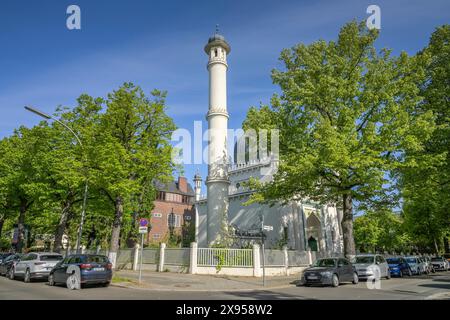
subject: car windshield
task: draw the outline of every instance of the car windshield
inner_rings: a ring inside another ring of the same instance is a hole
[[[407,258],[406,261],[411,264],[413,264],[417,263],[417,262],[416,258]]]
[[[385,260],[389,263],[387,264],[399,264],[401,263],[400,259],[390,258]]]
[[[374,262],[374,256],[357,256],[355,260],[355,263],[360,264],[370,264]]]
[[[89,255],[91,256],[87,256],[84,260],[88,263],[107,263],[109,262],[107,257],[106,256],[98,255]]]
[[[438,257],[434,258],[432,258],[431,261],[442,261],[442,258]]]
[[[336,263],[336,260],[334,259],[319,259],[312,265],[315,267],[335,267]]]
[[[41,255],[40,257],[40,261],[58,261],[63,259],[63,256],[61,255]]]

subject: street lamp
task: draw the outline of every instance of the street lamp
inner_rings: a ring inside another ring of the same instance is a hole
[[[173,208],[170,214],[169,215],[169,225],[170,239],[173,239],[173,235],[175,224],[175,216]]]
[[[88,189],[88,182],[87,175],[85,175],[85,184],[83,201],[81,219],[76,245],[77,253],[78,254],[80,253],[81,245],[82,232],[84,224],[86,210],[86,206]],[[52,119],[61,125],[73,134],[81,148],[83,154],[85,154],[83,145],[80,139],[76,133],[69,127],[65,124],[59,120],[41,111],[31,107],[25,105],[25,109],[35,114],[48,120]]]

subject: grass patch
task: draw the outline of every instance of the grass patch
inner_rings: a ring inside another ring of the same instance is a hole
[[[127,282],[135,284],[137,284],[137,281],[133,279],[117,276],[114,275],[112,279],[112,283],[120,283]]]

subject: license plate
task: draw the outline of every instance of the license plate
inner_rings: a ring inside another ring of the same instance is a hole
[[[106,269],[102,268],[93,268],[93,271],[103,271]]]
[[[318,277],[316,276],[309,276],[308,279],[318,279]]]

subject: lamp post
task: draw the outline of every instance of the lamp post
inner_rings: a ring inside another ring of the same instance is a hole
[[[173,235],[175,224],[175,216],[173,208],[170,214],[169,215],[169,225],[170,239],[173,240]]]
[[[81,218],[79,230],[77,238],[76,248],[78,254],[80,253],[81,245],[82,232],[84,224],[86,210],[86,206],[88,189],[88,182],[87,175],[85,175],[85,183],[83,200]],[[29,106],[25,106],[26,110],[36,114],[37,115],[46,119],[47,120],[54,120],[65,128],[70,132],[71,132],[76,139],[82,150],[83,155],[85,154],[83,145],[80,139],[76,133],[69,127],[65,124],[59,120],[43,112]]]

